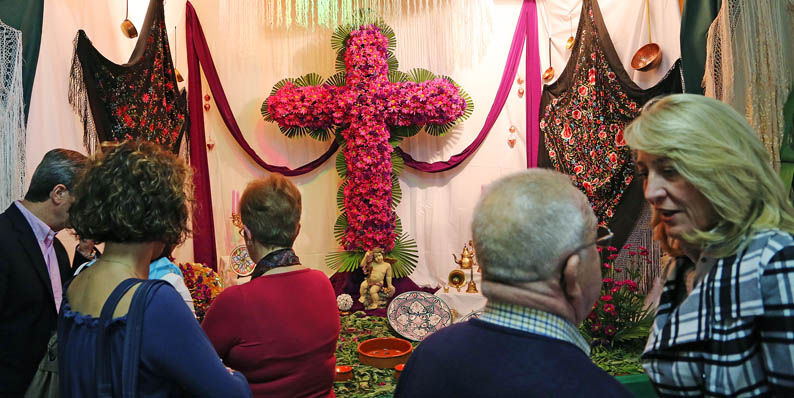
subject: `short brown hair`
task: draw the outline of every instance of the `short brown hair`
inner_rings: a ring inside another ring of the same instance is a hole
[[[123,242],[144,242],[157,241],[172,245],[182,243],[189,232],[187,221],[191,199],[185,188],[189,184],[190,170],[181,159],[156,144],[143,141],[126,141],[119,144],[103,144],[102,151],[90,158],[74,189],[75,201],[70,210],[70,217],[76,233],[81,237],[98,241]]]
[[[250,231],[254,239],[263,244],[285,247],[291,247],[297,235],[297,227],[299,223],[302,209],[301,195],[296,186],[284,177],[274,173],[269,178],[255,180],[249,183],[240,200],[240,210],[242,222]]]

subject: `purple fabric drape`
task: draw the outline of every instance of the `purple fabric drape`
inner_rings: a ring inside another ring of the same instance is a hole
[[[409,154],[404,152],[400,147],[396,149],[405,161],[405,165],[421,171],[433,173],[445,171],[456,167],[477,150],[488,134],[498,118],[511,91],[513,80],[517,73],[525,38],[527,42],[527,82],[529,86],[527,105],[527,124],[528,128],[527,151],[527,157],[528,167],[533,167],[537,164],[538,122],[538,115],[541,91],[540,80],[540,69],[537,38],[537,13],[535,0],[524,0],[500,84],[494,101],[483,126],[474,141],[460,153],[453,156],[448,160],[430,163],[416,160]]]
[[[296,169],[291,169],[287,167],[270,165],[258,156],[244,138],[232,112],[219,78],[200,23],[192,4],[188,1],[186,5],[186,35],[189,71],[188,82],[188,97],[189,108],[193,110],[190,115],[191,119],[190,137],[191,165],[194,169],[194,178],[196,209],[193,214],[193,236],[195,261],[210,265],[213,270],[217,269],[216,261],[217,257],[208,166],[202,105],[201,68],[203,67],[207,81],[222,119],[232,135],[245,152],[259,165],[268,171],[280,173],[286,176],[294,176],[308,173],[321,165],[337,151],[339,145],[334,141],[327,151],[317,159]]]
[[[222,86],[198,18],[191,3],[187,2],[186,12],[188,25],[193,26],[193,35],[187,37],[188,45],[194,48],[194,53],[203,68],[210,90],[214,96],[218,110],[226,126],[241,148],[260,166],[270,172],[275,172],[287,176],[295,176],[307,173],[317,168],[335,153],[339,145],[334,141],[326,152],[315,160],[295,169],[291,169],[287,167],[271,165],[259,157],[244,138],[233,114]],[[201,99],[200,85],[198,91],[189,93]]]
[[[526,49],[525,72],[527,87],[526,114],[526,125],[527,135],[526,139],[527,161],[527,168],[537,168],[538,160],[539,126],[539,112],[542,93],[542,87],[540,65],[539,47],[537,35],[537,7],[527,7],[522,9],[528,13],[527,19],[531,22],[526,31]],[[534,31],[534,36],[529,33]]]
[[[190,121],[190,148],[191,152],[190,161],[194,171],[194,194],[196,202],[196,206],[192,216],[192,221],[194,248],[194,260],[208,265],[212,270],[217,270],[217,258],[208,165],[206,147],[202,98],[201,91],[200,66],[194,39],[197,34],[204,37],[192,6],[189,1],[186,6],[187,21],[186,26],[188,69],[189,73],[188,84],[188,102]]]

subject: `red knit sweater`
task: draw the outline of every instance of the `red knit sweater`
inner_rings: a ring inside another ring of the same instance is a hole
[[[281,274],[265,275],[245,284],[227,288],[215,300],[207,312],[202,326],[219,355],[228,366],[243,373],[249,382],[254,397],[335,397],[332,388],[335,369],[335,349],[340,330],[340,321],[333,288],[325,274],[315,270],[305,269]]]

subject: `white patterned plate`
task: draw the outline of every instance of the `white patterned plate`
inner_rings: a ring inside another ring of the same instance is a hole
[[[430,334],[452,323],[451,311],[445,302],[435,295],[420,291],[410,291],[401,294],[392,299],[387,309],[387,319],[394,330],[403,337],[415,341],[421,341]]]
[[[240,245],[233,249],[230,255],[230,260],[232,269],[238,276],[247,276],[252,274],[256,265],[250,257],[245,245]]]

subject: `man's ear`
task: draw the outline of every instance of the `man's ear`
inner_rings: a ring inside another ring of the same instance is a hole
[[[564,295],[569,298],[580,298],[583,294],[583,289],[578,277],[580,273],[579,269],[582,265],[582,258],[578,253],[570,256],[566,261],[561,277],[563,282],[562,286]]]
[[[66,202],[67,198],[66,196],[68,193],[68,188],[63,184],[58,184],[50,191],[50,198],[56,205],[60,205]]]

